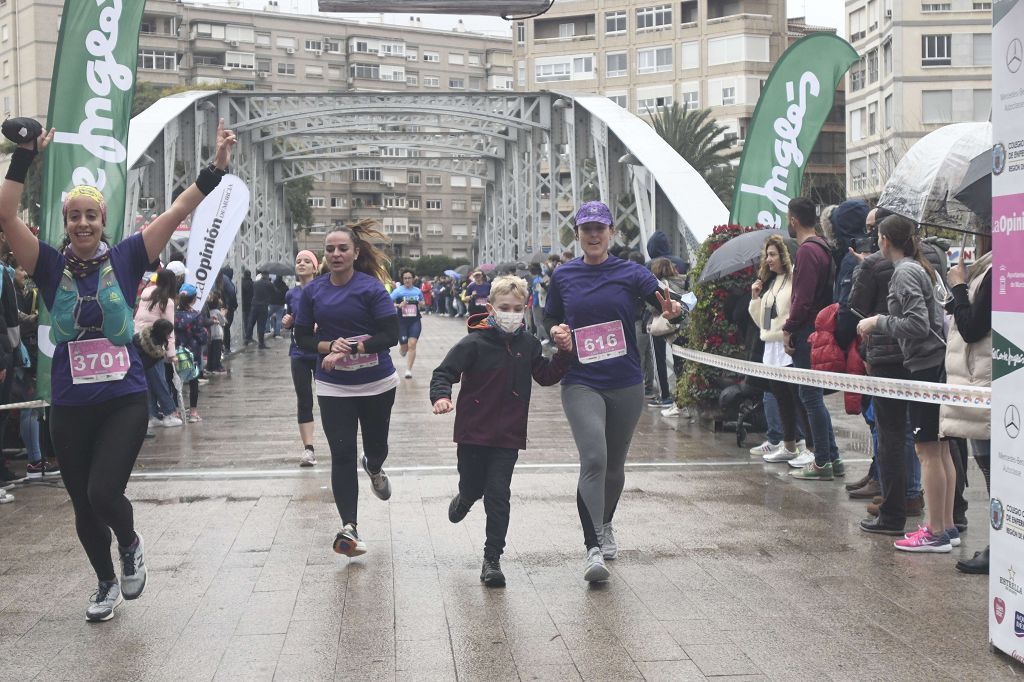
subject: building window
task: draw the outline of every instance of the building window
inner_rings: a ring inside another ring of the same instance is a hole
[[[695,41],[681,44],[681,68],[686,69],[695,69],[700,67],[700,43]]]
[[[951,34],[945,34],[943,35],[926,35],[922,36],[922,67],[937,66],[951,66]]]
[[[452,200],[452,211],[460,212],[464,212],[467,208],[467,204],[466,200]]]
[[[407,61],[416,62],[419,58],[419,54],[417,49],[411,48],[406,49],[406,57]]]
[[[418,211],[421,207],[421,197],[409,197],[407,200],[407,208],[410,210],[414,210]]]
[[[517,61],[517,82],[519,86],[526,86],[526,62],[522,60]]]
[[[671,95],[664,95],[666,96],[661,96],[639,99],[637,103],[637,111],[642,114],[650,111],[652,112],[657,109],[662,107],[671,106],[673,102],[673,99]]]
[[[893,101],[893,95],[887,95],[884,100],[884,110],[883,114],[884,118],[884,126],[886,130],[892,129],[894,120]]]
[[[470,204],[470,210],[475,213],[479,213],[482,209],[482,204],[480,200],[472,200]]]
[[[589,57],[577,57],[573,59],[573,71],[574,75],[584,78],[593,77],[593,57],[587,56]]]
[[[606,56],[606,64],[605,77],[619,77],[628,75],[628,62],[627,53],[624,52],[620,53],[608,53]]]
[[[868,130],[868,135],[875,135],[877,132],[877,102],[872,102],[868,104],[867,110]]]
[[[990,119],[992,100],[992,94],[990,89],[978,89],[973,91],[973,121],[986,121]]]
[[[270,33],[262,32],[256,32],[255,35],[255,43],[257,47],[261,47],[270,48],[272,45],[272,38]]]
[[[354,181],[361,182],[380,182],[382,178],[382,173],[380,168],[357,168],[354,172]]]
[[[625,94],[612,95],[610,94],[606,97],[617,105],[624,109],[628,109],[628,96]]]
[[[864,109],[862,108],[851,110],[850,115],[850,125],[849,129],[850,133],[850,138],[852,142],[857,142],[863,138],[863,123]]]
[[[849,20],[850,40],[855,41],[863,39],[866,35],[866,10],[862,8],[850,13]]]
[[[769,36],[737,35],[708,40],[708,64],[712,66],[743,61],[769,62]]]
[[[344,197],[336,196],[332,196],[330,200],[330,207],[333,209],[342,209],[347,207],[347,199]]]
[[[169,51],[141,49],[138,55],[137,67],[141,69],[147,69],[167,71],[177,71],[177,52]]]
[[[9,39],[9,26],[5,23],[0,29],[0,38],[3,42],[7,42]]]
[[[922,92],[922,122],[927,124],[952,122],[953,118],[952,113],[952,90],[937,90],[935,91],[926,91]]]
[[[440,63],[440,54],[436,52],[432,52],[424,51],[422,55],[424,62]]]
[[[973,2],[973,10],[978,11],[992,11],[992,2]]]
[[[296,47],[296,39],[293,37],[287,37],[279,36],[276,40],[276,47],[283,49],[290,49],[294,50]]]
[[[855,181],[859,180],[862,182],[867,178],[867,158],[860,158],[858,159],[851,159],[850,164],[850,178]]]
[[[570,38],[574,37],[575,33],[575,24],[570,22],[571,23],[560,23],[558,27],[559,31],[559,38],[564,39]]]
[[[398,209],[405,208],[406,204],[405,197],[395,195],[393,196],[388,196],[384,197],[384,204],[385,208],[394,208]]]
[[[407,175],[407,184],[414,185],[419,185],[421,181],[419,172],[409,172]]]
[[[325,197],[314,197],[310,196],[312,197],[308,197],[308,204],[310,208],[319,209],[325,208]]]
[[[692,111],[700,108],[699,95],[699,85],[695,83],[683,87],[685,88],[681,93],[681,98],[683,106],[688,110]]]
[[[225,53],[225,66],[241,69],[255,70],[255,55],[251,53],[242,53],[229,51]]]
[[[535,81],[539,83],[542,82],[571,80],[572,74],[572,64],[568,61],[535,65]]]
[[[868,84],[875,83],[879,80],[879,74],[878,51],[876,48],[869,51],[866,56],[867,76],[867,80]]]
[[[480,77],[472,77],[472,75],[469,79],[469,89],[473,91],[480,91],[484,90],[483,83],[483,79]]]
[[[627,30],[627,14],[625,10],[605,13],[606,29],[606,34],[613,35],[625,34]]]
[[[468,64],[471,66],[482,66],[482,58],[480,54],[476,53],[469,53],[468,58]]]
[[[442,200],[437,199],[425,200],[425,209],[429,211],[438,211],[442,210]]]
[[[449,89],[465,89],[465,80],[462,78],[449,78]]]
[[[973,66],[992,66],[991,49],[991,33],[973,34]]]
[[[424,87],[440,87],[440,81],[439,77],[435,76],[424,76],[422,77]]]
[[[308,78],[323,79],[323,67],[319,66],[307,66],[305,69],[305,77]]]
[[[882,46],[883,60],[883,74],[887,76],[892,74],[893,70],[893,61],[892,42],[891,38],[884,42]]]
[[[387,56],[403,58],[406,57],[406,47],[404,42],[382,42],[379,47],[379,54],[383,56]]]
[[[642,74],[669,71],[672,71],[672,46],[662,47],[642,49],[637,49],[637,73]]]
[[[439,236],[443,235],[443,225],[435,223],[427,223],[426,226],[426,234],[429,236]],[[436,254],[440,256],[440,253]],[[428,252],[429,255],[429,249]]]
[[[3,60],[2,69],[2,74],[5,79],[10,77],[10,65],[9,60]]]
[[[526,37],[526,27],[524,22],[516,22],[516,39],[517,45],[521,46],[525,45]]]
[[[442,180],[441,176],[431,175],[427,175],[425,178],[425,186],[442,186]]]
[[[636,30],[639,31],[656,29],[672,25],[672,9],[671,5],[660,5],[654,7],[638,8],[636,11]]]
[[[406,73],[406,84],[409,86],[417,86],[419,80],[417,74]]]
[[[448,53],[448,64],[453,65],[464,65],[465,61],[465,55],[460,53]]]
[[[353,64],[350,67],[350,75],[354,78],[376,80],[380,80],[380,69],[379,65]]]
[[[304,47],[305,51],[314,52],[323,52],[323,42],[319,40],[310,40],[306,39]]]
[[[278,75],[284,75],[295,76],[295,64],[293,63],[278,62],[277,67],[277,71]]]
[[[859,91],[865,87],[865,80],[866,72],[865,63],[862,58],[852,65],[849,73],[850,83],[850,91],[853,92]]]
[[[922,13],[937,12],[947,12],[952,10],[952,3],[947,2],[945,3],[922,3],[922,7],[921,9]]]
[[[723,106],[730,105],[734,105],[736,102],[736,88],[734,84],[733,86],[726,86],[722,88],[721,102]]]
[[[452,236],[468,236],[468,226],[465,224],[451,224],[451,232]]]

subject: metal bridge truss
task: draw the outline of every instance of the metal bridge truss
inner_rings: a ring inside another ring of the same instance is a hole
[[[680,251],[693,249],[711,227],[689,225],[666,200],[654,174],[629,153],[636,140],[620,140],[600,116],[577,104],[572,96],[552,93],[400,94],[272,94],[224,91],[192,94],[190,103],[165,124],[130,171],[126,230],[134,227],[141,197],[153,197],[155,206],[143,212],[162,211],[210,158],[217,116],[239,135],[232,169],[251,189],[251,209],[228,262],[251,268],[266,260],[290,260],[293,255],[293,233],[286,221],[284,186],[287,182],[309,176],[318,177],[364,167],[434,170],[481,180],[485,196],[477,223],[477,262],[524,261],[540,250],[556,252],[572,247],[572,213],[583,200],[600,199],[612,207],[620,234],[634,228],[633,246],[642,247],[656,228],[664,229]]]

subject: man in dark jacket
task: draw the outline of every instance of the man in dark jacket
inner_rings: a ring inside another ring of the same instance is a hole
[[[245,346],[253,342],[252,333],[251,320],[252,314],[253,282],[251,273],[248,269],[244,269],[243,272],[241,286],[241,304],[243,312],[243,329]]]
[[[267,330],[270,303],[275,295],[274,286],[266,272],[257,272],[258,277],[253,283],[252,312],[250,316],[250,325],[246,333],[250,339],[254,338],[253,325],[255,325],[258,333],[258,348],[262,349],[266,348],[264,337]]]
[[[859,264],[861,259],[856,255],[857,242],[866,236],[866,221],[869,211],[867,203],[861,200],[847,200],[838,205],[832,212],[831,217],[835,239],[833,247],[833,258],[836,264],[836,276],[833,293],[834,302],[839,302],[841,309],[846,303],[852,283],[852,276],[855,266]]]
[[[903,534],[908,513],[919,514],[923,505],[920,493],[920,470],[911,435],[907,401],[874,395],[873,400],[878,440],[877,463],[883,501],[877,510],[879,516],[863,519],[859,525],[866,532],[898,536]],[[869,255],[855,268],[849,300],[850,311],[858,319],[878,314],[888,314],[888,287],[896,266],[879,251]],[[896,339],[876,330],[863,340],[862,353],[870,376],[908,380],[910,375],[904,366],[904,357]],[[947,270],[945,254],[933,245],[922,244],[922,252],[941,277]],[[876,209],[872,222],[879,222],[878,213],[885,209]]]
[[[231,347],[231,328],[238,305],[238,301],[237,290],[232,280],[233,274],[233,270],[229,265],[222,268],[219,279],[222,293],[222,302],[227,311],[226,317],[227,323],[224,329],[223,346],[225,354],[230,353]]]
[[[19,311],[14,281],[7,267],[0,263],[0,275],[2,279],[0,293],[0,405],[9,403],[15,377],[14,367],[15,347],[12,343],[12,337],[20,340],[20,328]],[[0,415],[0,483],[21,478],[9,470],[3,458],[3,436],[11,410],[1,410]],[[14,330],[16,334],[9,334],[9,330]]]

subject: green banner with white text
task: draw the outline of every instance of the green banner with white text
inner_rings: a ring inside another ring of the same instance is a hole
[[[47,120],[48,127],[57,129],[54,139],[45,153],[41,215],[40,239],[54,246],[59,245],[64,236],[62,206],[64,195],[77,184],[91,185],[100,189],[106,198],[108,235],[119,238],[124,221],[127,171],[127,140],[134,91],[140,26],[145,5],[144,0],[65,0],[64,4],[52,77]],[[49,331],[49,314],[41,309],[38,397],[49,401],[50,346],[46,339]]]
[[[804,168],[823,125],[832,109],[836,87],[846,72],[859,58],[857,52],[844,40],[831,33],[814,33],[798,40],[785,51],[773,69],[763,88],[749,126],[737,176],[730,219],[730,223],[748,226],[758,224],[768,227],[783,229],[789,200],[800,195]]]

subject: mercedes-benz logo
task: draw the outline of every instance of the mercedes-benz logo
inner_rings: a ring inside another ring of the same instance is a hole
[[[1014,38],[1009,44],[1006,55],[1006,65],[1011,73],[1016,73],[1024,62],[1024,47],[1020,39]]]
[[[1021,416],[1019,410],[1014,404],[1009,405],[1004,414],[1004,429],[1011,439],[1015,439],[1020,434],[1021,428]]]

